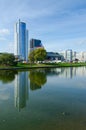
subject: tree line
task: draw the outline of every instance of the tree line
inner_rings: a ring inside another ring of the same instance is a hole
[[[15,58],[14,54],[8,53],[3,53],[1,54],[0,55],[0,65],[7,66],[12,66],[17,64],[16,60],[15,62]]]
[[[43,48],[38,48],[40,49],[36,49],[30,52],[28,57],[28,61],[31,63],[35,63],[33,62],[37,63],[37,61],[43,62],[41,61],[45,60],[47,54],[45,49]],[[0,56],[0,65],[3,66],[16,66],[18,61],[16,60],[14,54],[8,53],[1,53]]]

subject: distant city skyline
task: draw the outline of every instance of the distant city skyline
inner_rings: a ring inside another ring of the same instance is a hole
[[[16,22],[19,18],[27,24],[27,28],[29,29],[29,40],[32,38],[38,39],[42,40],[42,42],[44,46],[47,51],[51,51],[56,52],[64,50],[71,49],[75,51],[85,51],[86,49],[86,1],[84,0],[83,1],[79,0],[60,0],[62,1],[56,0],[42,0],[44,1],[36,0],[23,0],[25,1],[17,0],[13,1],[9,0],[0,0],[0,16],[1,20],[0,25],[0,52],[13,52],[14,48],[14,26]]]

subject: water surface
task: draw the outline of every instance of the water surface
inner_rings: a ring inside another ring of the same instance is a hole
[[[66,68],[46,69],[39,69],[24,71],[0,71],[0,130],[86,130],[86,67],[75,67],[73,68]]]

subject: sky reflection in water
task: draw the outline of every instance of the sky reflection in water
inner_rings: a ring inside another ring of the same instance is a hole
[[[1,71],[0,74],[0,112],[1,110],[0,117],[0,130],[29,130],[27,129],[34,130],[53,130],[51,129],[58,130],[77,130],[75,129],[82,130],[86,130],[86,67],[78,67],[74,68],[67,68],[47,69],[39,69],[27,71]]]

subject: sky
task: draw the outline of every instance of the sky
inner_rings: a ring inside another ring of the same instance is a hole
[[[10,52],[10,53],[14,52],[14,26],[16,22],[20,19],[26,23],[27,24],[27,28],[29,31],[29,39],[33,38],[41,40],[43,45],[47,51],[50,51],[57,52],[69,49],[71,49],[74,51],[86,51],[86,0],[40,0],[13,0],[15,1],[9,0],[0,0],[0,52]]]

